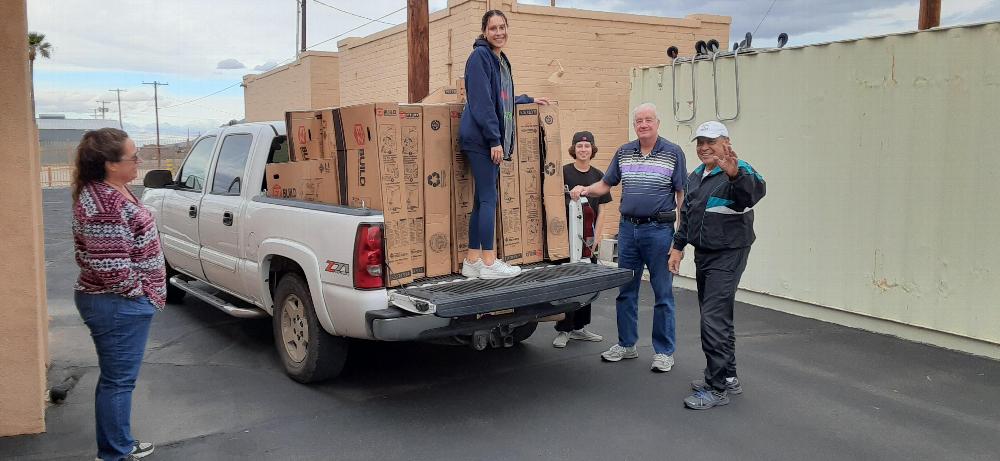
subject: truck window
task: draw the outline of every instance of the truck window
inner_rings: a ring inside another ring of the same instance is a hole
[[[272,139],[267,163],[284,163],[289,161],[287,137],[283,135],[279,135]],[[261,191],[266,192],[267,190],[267,178],[266,175],[261,185]]]
[[[248,158],[253,139],[251,134],[233,134],[227,136],[223,139],[215,171],[211,193],[217,195],[240,195],[242,178]]]
[[[216,138],[215,136],[212,136],[203,138],[197,142],[189,154],[182,167],[178,176],[178,188],[188,190],[199,192],[203,189],[207,175]]]

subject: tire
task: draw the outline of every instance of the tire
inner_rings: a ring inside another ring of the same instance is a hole
[[[346,361],[348,348],[346,339],[328,334],[317,319],[308,285],[300,274],[290,273],[282,277],[275,290],[275,301],[272,320],[275,345],[286,372],[292,379],[301,383],[310,383],[323,381],[337,376],[342,371]]]
[[[166,302],[169,304],[182,304],[185,298],[186,292],[170,284],[170,278],[180,273],[172,269],[167,264],[166,269]]]
[[[537,322],[531,322],[524,325],[515,328],[512,333],[514,343],[518,344],[528,339],[534,333],[537,328],[538,324]]]

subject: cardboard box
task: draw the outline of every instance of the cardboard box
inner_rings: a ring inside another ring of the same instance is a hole
[[[521,264],[523,259],[521,203],[519,180],[519,161],[515,150],[510,161],[502,161],[500,167],[499,183],[497,232],[499,243],[497,247],[499,257],[511,264]]]
[[[560,137],[559,108],[557,102],[537,107],[542,141],[541,146],[543,210],[545,214],[545,239],[546,257],[550,260],[557,260],[569,258],[569,238],[566,223],[567,209],[565,199],[565,189],[562,166],[564,162],[564,155],[568,157],[568,146],[564,146]]]
[[[422,123],[423,109],[420,105],[400,105],[400,111],[401,143],[404,167],[403,182],[406,207],[410,222],[412,274],[414,279],[425,277],[425,217],[423,181],[424,176]]]
[[[432,92],[420,102],[424,104],[439,104],[444,103],[461,104],[464,100],[463,93],[458,88],[445,86],[437,89]]]
[[[470,217],[474,203],[474,184],[470,166],[461,151],[458,138],[461,116],[464,109],[464,104],[449,104],[452,147],[452,189],[451,193],[452,201],[451,243],[452,247],[452,272],[460,272],[462,262],[465,258],[468,250],[469,237],[468,230]]]
[[[542,190],[540,133],[538,108],[536,104],[517,105],[516,119],[516,130],[520,199],[522,242],[522,265],[542,261],[544,248],[542,202]]]
[[[424,196],[424,230],[425,276],[430,277],[443,276],[452,272],[451,186],[453,146],[451,123],[451,108],[447,105],[423,105],[423,164],[425,180],[423,184]]]
[[[399,106],[395,103],[374,103],[339,108],[335,113],[336,141],[345,147],[346,164],[345,173],[348,182],[346,203],[350,206],[365,206],[383,211],[386,241],[386,262],[389,272],[388,276],[389,286],[398,286],[412,281],[411,240],[411,222],[406,208],[403,180],[404,164],[400,140]]]
[[[322,115],[320,111],[308,111],[292,111],[286,112],[286,129],[289,145],[289,157],[292,162],[322,159]]]
[[[337,160],[337,153],[346,149],[337,142],[336,129],[336,118],[335,116],[336,108],[328,108],[317,111],[320,115],[320,129],[321,147],[320,158]]]
[[[269,197],[284,198],[310,201],[333,204],[339,204],[339,191],[337,171],[330,160],[311,160],[307,161],[267,164],[266,169],[267,193]]]
[[[553,261],[563,260],[569,258],[569,241],[567,217],[567,209],[565,198],[554,196],[544,196],[545,228],[546,235],[545,240],[545,246],[547,259]]]
[[[564,156],[568,156],[568,144],[564,146],[560,135],[559,112],[558,104],[554,102],[547,105],[538,106],[539,122],[542,141],[540,154],[542,159],[543,177],[543,195],[564,195],[564,181],[562,167],[564,163]]]

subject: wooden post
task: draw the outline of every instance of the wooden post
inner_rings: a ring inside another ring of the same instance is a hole
[[[924,30],[940,26],[941,0],[921,0],[920,5],[918,25],[918,30]]]
[[[413,103],[419,102],[429,94],[429,13],[428,0],[407,0],[408,71],[408,102]]]

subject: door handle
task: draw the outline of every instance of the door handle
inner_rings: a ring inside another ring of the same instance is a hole
[[[225,226],[232,226],[233,224],[233,213],[229,211],[225,211],[223,214],[223,218],[222,221]]]
[[[198,214],[197,206],[193,205],[191,205],[188,210],[188,214],[190,218],[197,218]]]

